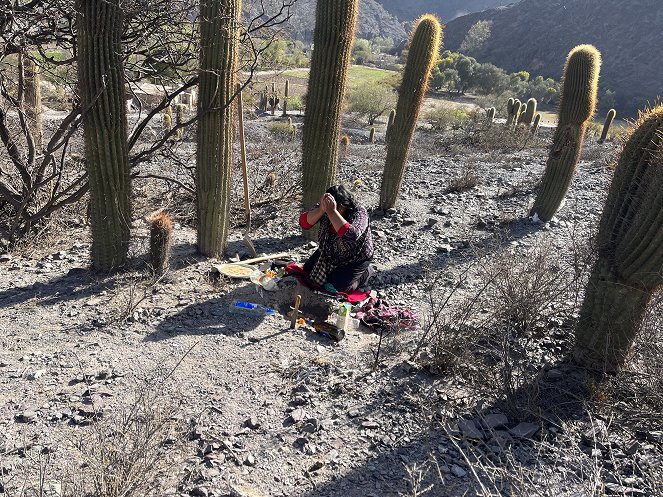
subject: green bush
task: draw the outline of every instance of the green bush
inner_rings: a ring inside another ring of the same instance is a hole
[[[449,129],[457,129],[463,125],[469,118],[469,113],[461,109],[441,106],[428,112],[425,116],[426,122],[430,124],[433,129],[443,131]]]
[[[288,109],[294,111],[299,111],[304,110],[305,106],[304,102],[302,97],[298,96],[290,96],[292,97],[288,97]]]
[[[376,119],[395,106],[396,102],[396,95],[390,86],[379,84],[362,83],[348,92],[349,111],[360,115],[366,117],[369,125],[373,125]]]

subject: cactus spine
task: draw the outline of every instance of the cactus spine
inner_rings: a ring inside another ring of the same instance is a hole
[[[533,126],[532,124],[531,132],[533,135],[537,134],[540,126],[541,118],[541,113],[537,113],[534,119]]]
[[[24,102],[25,112],[29,127],[34,143],[35,148],[38,150],[42,148],[43,142],[43,131],[42,114],[41,89],[40,85],[41,79],[40,70],[33,60],[23,56],[22,55],[24,95]]]
[[[534,98],[530,98],[526,105],[525,111],[520,114],[519,122],[523,123],[528,128],[532,125],[534,118],[537,112],[537,100]]]
[[[373,144],[374,142],[375,144],[375,127],[371,127],[369,134],[369,143]]]
[[[123,264],[126,260],[129,245],[131,216],[130,203],[130,185],[124,79],[124,71],[121,57],[122,11],[119,0],[77,0],[78,77],[82,108],[88,109],[83,116],[85,152],[90,189],[92,242],[91,252],[92,264],[95,269],[106,271]]]
[[[616,109],[610,109],[607,114],[606,117],[600,138],[598,142],[603,143],[607,138],[608,133],[611,126],[616,116]]]
[[[545,173],[534,204],[530,212],[531,217],[536,214],[542,221],[548,221],[554,216],[561,204],[571,183],[581,151],[583,139],[588,123],[595,111],[598,84],[601,61],[601,56],[597,49],[590,45],[580,45],[570,51],[565,65],[559,112],[558,124],[553,139],[553,143],[546,166]]]
[[[162,211],[150,220],[150,258],[152,269],[157,276],[161,276],[167,271],[172,241],[173,222],[171,217],[166,212]]]
[[[351,52],[358,14],[359,0],[326,0],[317,2],[314,38],[314,49],[312,55],[302,141],[303,191],[303,205],[308,208],[315,204],[329,186],[335,182],[339,139],[341,111],[346,89],[347,75],[351,59]],[[308,236],[315,236],[309,229]]]
[[[241,0],[200,0],[200,20],[201,56],[200,63],[198,112],[199,116],[196,179],[198,227],[198,250],[209,257],[222,255],[227,239],[230,202],[230,190],[233,161],[233,147],[235,110],[231,100],[235,94],[240,28]]]
[[[575,358],[586,366],[608,370],[616,370],[623,364],[641,324],[648,303],[654,291],[663,284],[663,106],[659,106],[640,118],[621,152],[600,222],[597,241],[598,256],[588,284],[576,332]]]
[[[283,116],[287,116],[287,106],[289,94],[289,80],[286,80],[285,83],[284,90],[283,111]]]
[[[389,132],[389,140],[387,144],[387,152],[380,196],[380,208],[385,209],[394,207],[396,203],[405,171],[407,157],[410,144],[415,130],[417,118],[427,89],[431,70],[437,59],[442,39],[442,28],[437,18],[432,15],[424,15],[418,19],[410,41],[408,54],[401,85],[396,110],[396,116]]]

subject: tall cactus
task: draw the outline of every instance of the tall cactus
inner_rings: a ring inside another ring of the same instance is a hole
[[[523,124],[529,128],[532,124],[535,116],[537,112],[537,100],[534,98],[530,98],[527,102],[526,106],[525,111],[520,114],[519,122]]]
[[[571,50],[566,61],[563,79],[558,122],[542,182],[539,188],[535,202],[530,212],[531,216],[537,215],[542,221],[548,221],[553,217],[559,208],[571,183],[581,151],[583,140],[588,123],[595,111],[598,84],[601,61],[600,52],[592,45],[580,45]]]
[[[317,2],[313,52],[311,62],[302,141],[303,190],[303,206],[309,209],[336,180],[341,113],[346,89],[347,75],[351,60],[351,54],[359,8],[359,0],[326,0]]]
[[[616,116],[616,109],[610,109],[607,114],[606,117],[600,138],[598,142],[603,143],[607,138],[608,133],[611,126]]]
[[[287,106],[289,95],[289,80],[285,80],[284,91],[283,108],[283,112],[282,114],[284,117],[287,116]]]
[[[397,103],[395,118],[390,130],[385,165],[380,194],[380,208],[385,209],[394,207],[396,203],[404,175],[409,147],[414,133],[419,112],[427,89],[431,71],[438,57],[442,39],[442,28],[435,15],[425,14],[417,20],[409,45],[408,53]]]
[[[21,56],[23,70],[24,104],[27,121],[34,143],[35,148],[38,150],[42,148],[43,142],[43,128],[41,88],[41,77],[39,68],[32,59]]]
[[[126,262],[129,244],[131,215],[130,206],[130,179],[128,154],[124,75],[121,53],[121,38],[123,23],[120,0],[76,0],[77,17],[78,69],[78,79],[82,107],[87,110],[83,115],[85,153],[90,189],[92,243],[91,250],[92,266],[105,272]]]
[[[586,366],[609,370],[618,369],[623,363],[641,325],[646,307],[654,291],[663,284],[663,105],[641,116],[622,150],[601,218],[598,236],[598,257],[588,284],[576,332],[575,358]]]
[[[201,253],[210,256],[220,256],[226,246],[231,196],[230,191],[233,160],[233,147],[235,110],[232,101],[235,93],[240,29],[241,0],[200,0],[200,34],[201,44],[198,110],[199,115],[196,178],[198,229],[198,248]]]

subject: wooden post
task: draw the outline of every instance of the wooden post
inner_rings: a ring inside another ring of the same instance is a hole
[[[248,173],[246,153],[246,149],[243,114],[243,101],[241,89],[241,84],[237,83],[237,94],[239,122],[239,130],[240,146],[244,193],[244,202],[246,214],[246,230],[244,238],[244,242],[253,257],[259,256],[249,236],[249,232],[251,227],[251,210],[249,196]]]
[[[295,330],[297,327],[297,322],[299,315],[299,308],[301,301],[301,295],[297,295],[292,313],[290,328],[291,329]]]

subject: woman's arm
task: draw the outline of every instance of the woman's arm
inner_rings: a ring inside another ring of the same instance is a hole
[[[303,212],[299,219],[300,225],[303,229],[309,229],[315,225],[320,219],[324,215],[325,211],[323,200],[324,196],[323,196],[317,206],[309,211]]]

